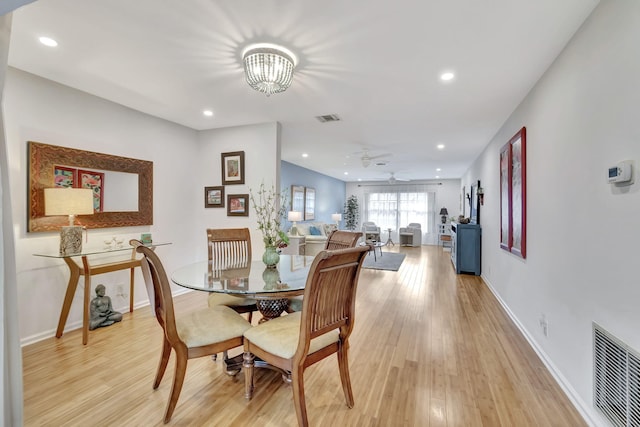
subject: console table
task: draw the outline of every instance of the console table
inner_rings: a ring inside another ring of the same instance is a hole
[[[133,312],[134,278],[134,269],[140,266],[141,258],[136,258],[136,253],[135,249],[128,245],[119,248],[111,249],[106,249],[86,250],[80,253],[68,255],[62,255],[58,253],[45,253],[33,254],[37,256],[51,258],[63,259],[69,268],[70,275],[61,311],[56,333],[57,339],[63,335],[64,329],[79,280],[80,276],[84,276],[84,298],[82,336],[82,341],[85,346],[88,341],[89,309],[91,289],[91,276],[116,271],[130,269],[130,312]],[[88,257],[91,255],[97,255],[122,252],[125,251],[131,251],[131,256],[126,259],[118,261],[99,264],[92,264]],[[149,244],[148,247],[167,245],[171,243]],[[82,261],[82,266],[73,258],[80,257]]]

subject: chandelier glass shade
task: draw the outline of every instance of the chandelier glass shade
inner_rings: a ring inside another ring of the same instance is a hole
[[[274,45],[255,45],[247,48],[243,54],[243,59],[247,83],[254,89],[267,95],[283,92],[290,86],[292,80],[295,63],[295,57],[287,50],[281,47]]]

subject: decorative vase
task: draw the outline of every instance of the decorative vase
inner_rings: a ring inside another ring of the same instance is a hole
[[[265,265],[269,268],[275,268],[279,261],[280,257],[275,247],[271,246],[267,246],[263,255],[262,259]]]
[[[276,268],[266,267],[262,274],[262,277],[265,283],[264,289],[269,290],[274,289],[277,285],[280,279],[279,271]]]

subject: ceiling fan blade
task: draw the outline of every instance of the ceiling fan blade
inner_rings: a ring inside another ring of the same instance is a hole
[[[384,153],[386,154],[382,154],[374,156],[368,156],[370,160],[386,157],[390,157],[394,155],[391,153]]]

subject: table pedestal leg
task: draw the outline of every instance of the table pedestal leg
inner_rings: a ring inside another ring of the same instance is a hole
[[[276,299],[272,300],[257,300],[257,306],[259,310],[263,317],[259,322],[260,323],[279,317],[287,308],[289,303],[289,299]]]
[[[56,333],[56,337],[59,338],[63,335],[64,329],[75,293],[78,285],[80,274],[80,269],[76,263],[69,257],[65,257],[64,259],[70,270],[70,276],[67,287]]]

